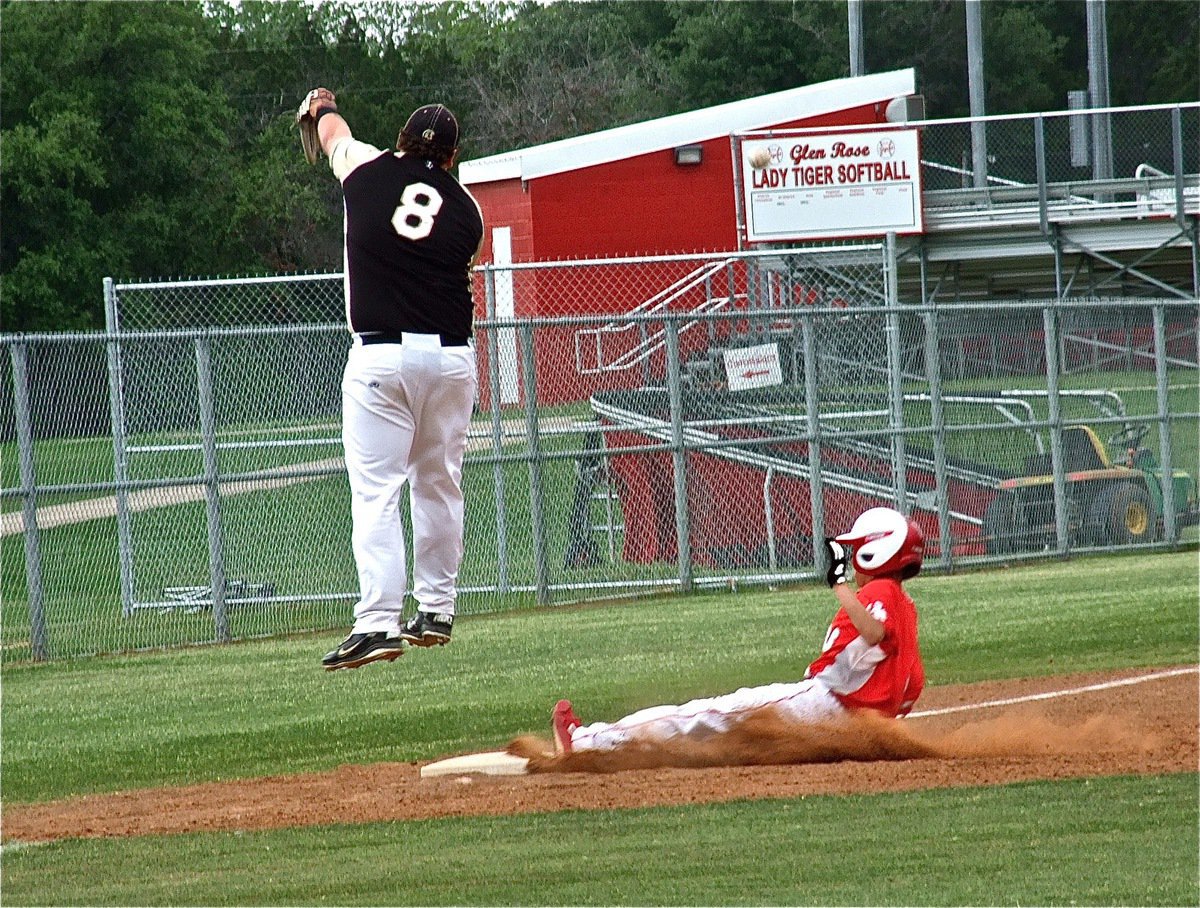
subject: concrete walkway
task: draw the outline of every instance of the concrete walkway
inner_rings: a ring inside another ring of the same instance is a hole
[[[117,516],[116,496],[105,496],[38,508],[36,514],[37,527],[41,530]],[[222,498],[260,491],[282,488],[320,478],[309,475],[288,476],[289,473],[306,474],[318,471],[344,471],[344,458],[340,457],[288,466],[280,469],[282,475],[270,479],[221,483],[219,487]],[[202,484],[191,483],[129,492],[128,507],[131,512],[141,512],[156,508],[206,500],[206,491]],[[492,449],[491,423],[476,420],[468,435],[468,452]],[[538,426],[545,435],[575,431],[585,431],[588,427],[572,419],[562,417],[543,420]],[[0,538],[23,533],[25,529],[24,512],[20,510],[0,515]],[[525,442],[525,420],[502,420],[502,443]]]

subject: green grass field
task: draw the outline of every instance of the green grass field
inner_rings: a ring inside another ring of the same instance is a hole
[[[130,905],[949,905],[1196,905],[1197,896],[1195,775],[1024,784],[986,789],[728,803],[689,808],[580,812],[312,828],[266,833],[214,833],[121,840],[75,840],[5,852],[5,904]]]
[[[6,904],[1198,904],[1199,895],[1197,775],[1184,774],[834,798],[824,797],[643,810],[424,821],[253,833],[217,833],[5,847],[2,856]],[[417,760],[502,745],[519,733],[545,733],[551,704],[569,695],[584,717],[613,717],[634,708],[798,676],[817,649],[834,607],[824,587],[771,592],[724,593],[467,617],[446,650],[411,653],[394,664],[331,674],[319,671],[319,657],[341,635],[330,633],[130,656],[4,666],[1,765],[5,804],[36,802],[92,792],[329,769],[341,764]],[[1197,552],[1116,556],[916,579],[909,586],[920,608],[923,648],[931,685],[1128,667],[1195,664],[1200,643],[1197,607]]]

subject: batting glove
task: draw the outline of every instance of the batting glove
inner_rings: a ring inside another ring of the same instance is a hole
[[[826,574],[826,581],[829,587],[833,588],[847,582],[848,562],[848,557],[844,546],[832,538],[826,537],[824,541],[829,560],[829,564]]]

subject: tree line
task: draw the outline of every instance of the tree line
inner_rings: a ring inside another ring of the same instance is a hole
[[[103,327],[102,278],[132,279],[338,270],[341,264],[340,195],[329,174],[302,161],[293,114],[309,87],[330,86],[358,137],[386,148],[413,107],[436,100],[456,110],[463,127],[463,158],[470,158],[849,75],[846,3],[813,0],[598,2],[322,2],[30,2],[0,1],[0,211],[0,331],[11,332],[77,330]],[[993,0],[982,5],[987,111],[992,114],[1064,109],[1067,90],[1088,88],[1086,14],[1083,0]],[[1199,29],[1195,3],[1108,0],[1111,102],[1118,106],[1195,100],[1200,94]],[[914,67],[930,118],[968,115],[963,0],[896,0],[862,5],[866,72]]]

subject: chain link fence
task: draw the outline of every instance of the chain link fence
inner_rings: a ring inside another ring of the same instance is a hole
[[[463,474],[467,500],[466,553],[460,577],[461,614],[668,591],[812,581],[822,535],[844,528],[862,508],[886,502],[911,513],[927,532],[931,570],[1133,546],[1168,547],[1195,540],[1198,413],[1196,175],[1200,168],[1200,104],[922,123],[921,163],[927,236],[885,243],[482,267],[474,274],[480,394]],[[106,333],[0,336],[0,472],[3,660],[59,658],[346,626],[357,594],[340,434],[340,379],[347,349],[342,274],[105,284]],[[1115,252],[1090,247],[1119,233]]]
[[[923,182],[926,191],[963,189],[985,184],[999,190],[1030,189],[1035,200],[1038,184],[1055,184],[1059,200],[1095,205],[1098,193],[1112,201],[1114,191],[1130,206],[1158,204],[1161,210],[1169,210],[1173,197],[1170,180],[1157,186],[1133,183],[1178,174],[1196,174],[1200,168],[1200,105],[1190,104],[1054,112],[1036,115],[1009,115],[936,121],[936,125],[922,131]],[[977,172],[974,161],[977,148],[984,158],[985,170]]]
[[[1194,536],[1197,447],[1197,310],[1194,302],[1164,299],[1022,300],[935,306],[896,300],[889,247],[876,245],[480,268],[476,292],[486,311],[475,327],[482,385],[464,472],[468,516],[460,598],[461,614],[654,592],[811,581],[821,568],[814,540],[847,526],[863,507],[888,503],[911,513],[926,530],[931,570],[1132,545],[1169,547]],[[341,457],[339,383],[349,339],[340,319],[341,276],[110,286],[110,333],[4,337],[3,393],[13,404],[3,460],[4,659],[38,659],[217,641],[347,625],[357,588],[350,548],[349,493]],[[260,312],[257,325],[202,326],[204,312],[224,312],[232,322]]]

